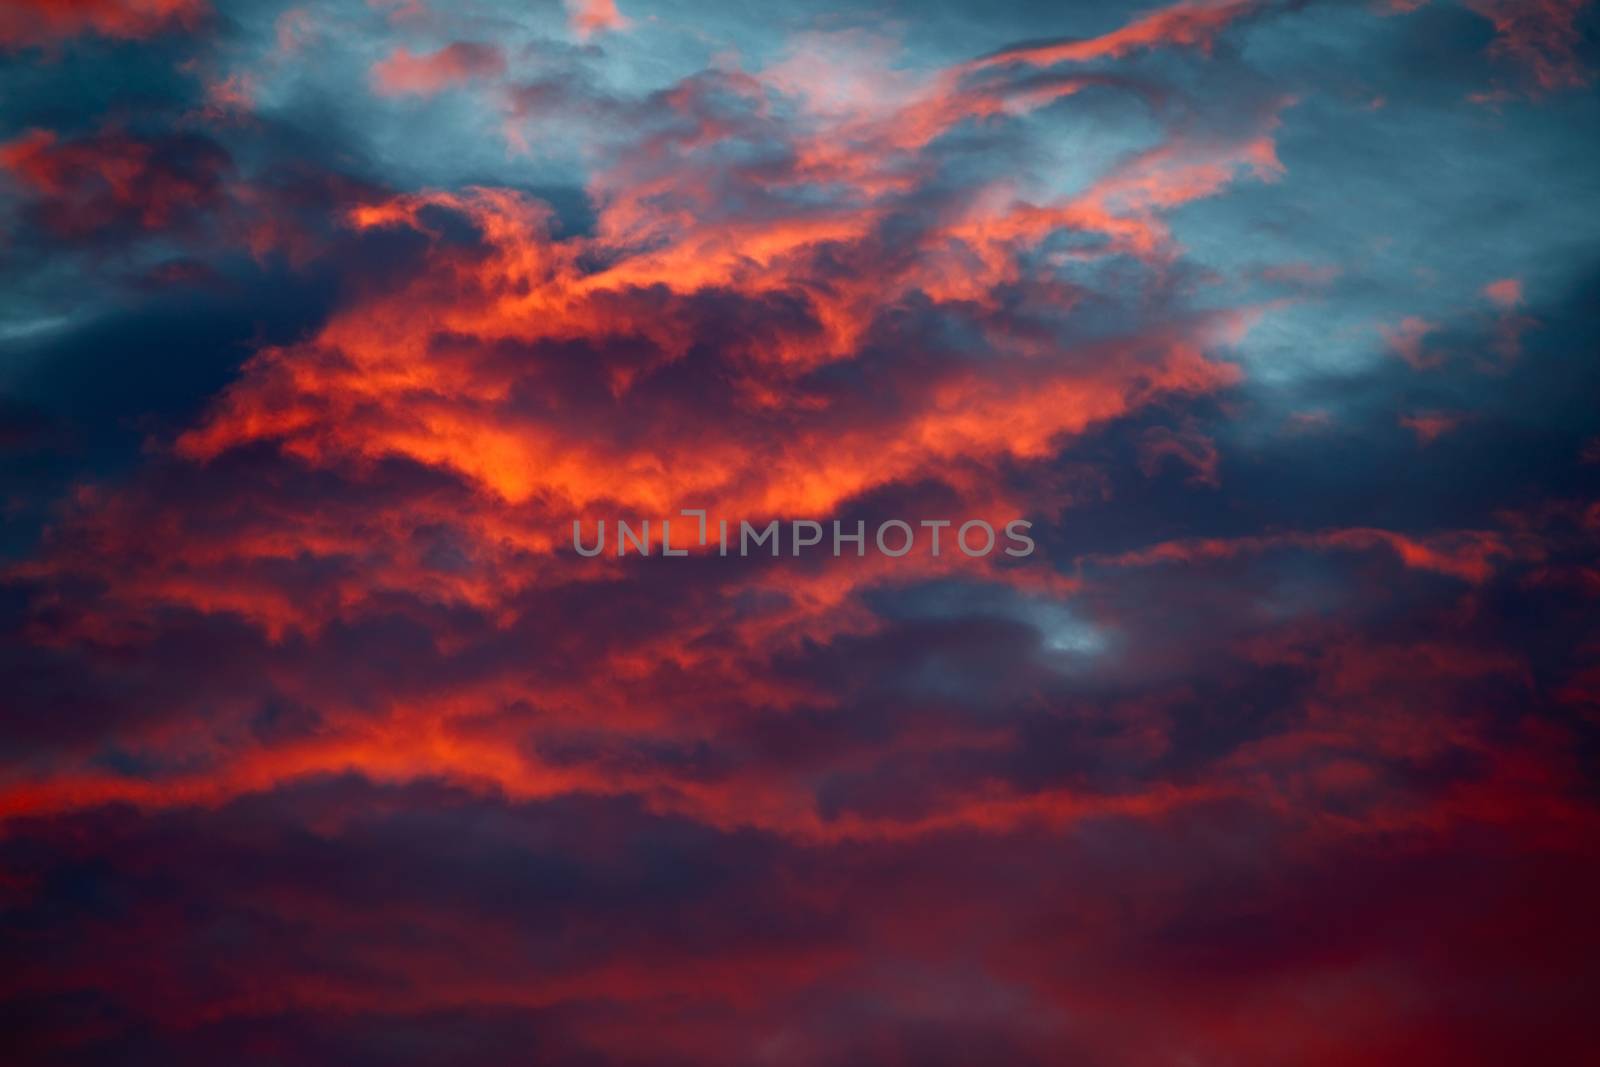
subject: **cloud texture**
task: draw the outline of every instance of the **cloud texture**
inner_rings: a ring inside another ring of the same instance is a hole
[[[662,3],[96,3],[14,5],[0,22],[0,467],[1,471],[0,1031],[20,1064],[1281,1064],[1582,1062],[1600,1050],[1583,1007],[1596,978],[1600,727],[1600,416],[1596,416],[1595,13],[1588,3],[1185,1],[1170,4],[890,3],[881,9]],[[686,507],[717,521],[1032,521],[1035,555],[941,553],[578,557],[572,522],[674,519]]]

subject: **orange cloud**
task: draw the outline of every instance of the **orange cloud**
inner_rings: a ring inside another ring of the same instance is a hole
[[[631,24],[616,7],[616,0],[566,0],[569,13],[569,24],[574,33],[582,39],[586,39],[598,33],[621,31]]]
[[[760,76],[710,72],[654,97],[638,136],[593,177],[594,227],[558,236],[547,207],[518,190],[487,188],[356,198],[345,219],[354,235],[405,231],[419,258],[350,293],[310,336],[257,351],[223,395],[159,459],[182,484],[215,484],[202,501],[175,508],[159,484],[86,497],[45,558],[14,572],[16,579],[96,591],[41,615],[31,638],[48,648],[137,646],[160,619],[197,617],[251,628],[270,658],[317,646],[382,614],[428,632],[426,655],[453,657],[496,637],[451,631],[463,617],[543,648],[547,655],[496,657],[481,673],[445,671],[405,696],[364,707],[281,663],[265,669],[292,699],[319,710],[319,729],[257,751],[228,742],[256,711],[243,696],[210,700],[211,732],[182,738],[206,769],[140,787],[86,765],[17,791],[12,808],[39,811],[120,797],[140,804],[209,803],[308,775],[352,768],[383,782],[434,776],[531,799],[579,792],[647,797],[652,809],[816,839],[908,839],[969,826],[992,829],[1113,814],[1158,813],[1211,795],[1206,791],[1103,797],[1071,790],[1029,795],[955,784],[907,817],[822,816],[810,772],[757,766],[717,778],[550,759],[515,738],[577,730],[682,743],[752,726],[740,708],[831,710],[840,698],[825,682],[773,667],[837,641],[878,641],[887,627],[862,601],[870,589],[975,578],[1021,597],[1068,597],[1076,584],[1054,571],[919,553],[905,560],[761,561],[672,592],[671,606],[553,628],[539,623],[564,596],[581,612],[609,612],[613,589],[650,597],[656,559],[574,561],[565,546],[574,517],[673,516],[680,507],[706,507],[714,519],[824,518],[888,495],[913,518],[984,517],[992,523],[1067,507],[1073,489],[1017,489],[1020,473],[1045,478],[1073,440],[1138,411],[1233,387],[1242,372],[1222,357],[1267,309],[1253,306],[1198,312],[1146,303],[1125,328],[1077,336],[1068,328],[1085,291],[1030,267],[1029,258],[1059,234],[1084,238],[1083,264],[1134,257],[1132,269],[1160,272],[1177,256],[1163,216],[1242,179],[1276,177],[1273,108],[1216,136],[1170,130],[1163,145],[1115,162],[1078,192],[1036,205],[1000,185],[960,192],[888,241],[883,232],[934,181],[940,135],[965,121],[1003,121],[1077,92],[1092,79],[995,70],[973,85],[963,69],[900,81],[888,99],[872,91],[817,96],[817,66],[797,62]],[[379,92],[427,94],[502,70],[498,51],[460,43],[427,56],[398,51],[372,71]],[[71,186],[45,138],[14,147],[12,165],[42,190]],[[1215,447],[1189,433],[1149,447],[1214,480]],[[916,740],[931,751],[971,749],[994,739],[955,726]],[[749,168],[741,137],[779,138],[785,164]],[[773,91],[812,102],[792,129],[766,120]],[[652,617],[672,620],[658,631],[610,636]],[[271,469],[235,480],[231,465],[260,462]],[[1041,323],[1067,324],[1014,329],[1017,311]],[[308,478],[305,496],[271,488]],[[153,722],[138,739],[171,743]]]

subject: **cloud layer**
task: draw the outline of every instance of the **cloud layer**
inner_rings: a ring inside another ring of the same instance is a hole
[[[26,4],[0,19],[0,450],[0,662],[7,688],[0,794],[0,1025],[21,1063],[1263,1064],[1579,1062],[1596,1051],[1581,995],[1595,980],[1600,684],[1600,419],[1594,413],[1593,12],[1588,4],[1180,2],[1165,7],[946,3],[861,10],[613,3],[432,5]],[[572,522],[674,520],[687,507],[724,521],[1032,521],[1033,557],[941,553],[578,557]]]

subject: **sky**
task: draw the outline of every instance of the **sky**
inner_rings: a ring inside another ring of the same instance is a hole
[[[1588,0],[886,0],[870,5],[673,0],[3,0],[0,27],[0,1034],[7,1064],[671,1067],[1485,1065],[1600,1061],[1591,1003],[1600,964],[1600,140],[1600,14]],[[885,522],[1029,522],[1031,553],[877,550],[871,533]],[[692,532],[682,509],[783,531],[780,554],[661,553],[661,519]],[[653,552],[579,554],[572,534],[652,524]],[[863,551],[789,550],[794,521],[868,531]]]

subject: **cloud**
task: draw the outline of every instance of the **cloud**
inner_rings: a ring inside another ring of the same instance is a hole
[[[1045,66],[1063,62],[1083,62],[1102,59],[1118,59],[1140,50],[1172,46],[1207,50],[1223,30],[1237,22],[1280,6],[1267,0],[1181,0],[1152,11],[1111,32],[1089,39],[1026,44],[1003,50],[975,61],[975,66],[1021,63],[1038,66]]]
[[[181,134],[148,139],[111,129],[73,140],[63,140],[49,130],[34,129],[0,145],[0,169],[22,188],[31,201],[31,210],[40,225],[64,239],[84,239],[114,229],[165,230],[181,224],[219,203],[232,162],[224,149],[203,135]]]
[[[619,10],[615,0],[566,0],[569,13],[569,23],[572,30],[581,40],[603,32],[617,32],[628,28],[630,22]]]
[[[1529,0],[1525,2],[1506,2],[1502,0],[1471,0],[1467,6],[1495,24],[1496,37],[1490,51],[1498,57],[1510,60],[1526,70],[1540,90],[1547,92],[1579,88],[1591,82],[1592,74],[1578,56],[1580,37],[1579,21],[1589,0]]]
[[[1407,316],[1395,326],[1380,326],[1378,330],[1390,348],[1414,369],[1424,369],[1438,364],[1437,357],[1425,354],[1424,341],[1427,336],[1437,331],[1436,324],[1416,316]]]
[[[1430,444],[1459,426],[1461,422],[1460,416],[1438,412],[1424,412],[1415,414],[1401,415],[1400,424],[1414,432],[1421,444]]]
[[[118,39],[145,39],[170,30],[194,30],[211,11],[206,0],[25,0],[14,0],[0,10],[0,47],[52,45],[80,35],[95,35]]]
[[[0,834],[0,1028],[25,1062],[587,1064],[1587,1062],[1594,1037],[1578,1006],[1592,981],[1597,677],[1595,389],[1595,269],[1568,183],[1587,157],[1577,93],[1525,96],[1484,155],[1486,113],[1461,101],[1484,77],[1488,25],[1456,4],[1385,19],[1374,6],[1220,1],[1039,11],[941,2],[899,29],[827,12],[706,7],[691,26],[635,12],[628,36],[575,43],[557,7],[353,5],[316,16],[241,11],[156,47],[80,42],[5,70],[0,333],[0,672],[7,680]],[[913,553],[718,555],[715,523],[805,519],[867,530],[892,517],[917,524]],[[968,558],[944,522],[1030,520],[1034,556]],[[577,556],[571,528],[650,522],[652,554]],[[699,524],[678,508],[706,508],[713,541],[667,558]],[[586,32],[618,28],[603,4]]]
[[[504,73],[506,66],[504,55],[494,45],[458,40],[432,53],[414,54],[402,46],[372,67],[372,83],[374,91],[385,96],[411,95],[429,97],[451,88],[479,80],[494,78]]]
[[[1517,278],[1506,278],[1487,284],[1483,290],[1483,294],[1500,308],[1515,308],[1524,302],[1522,283]]]

